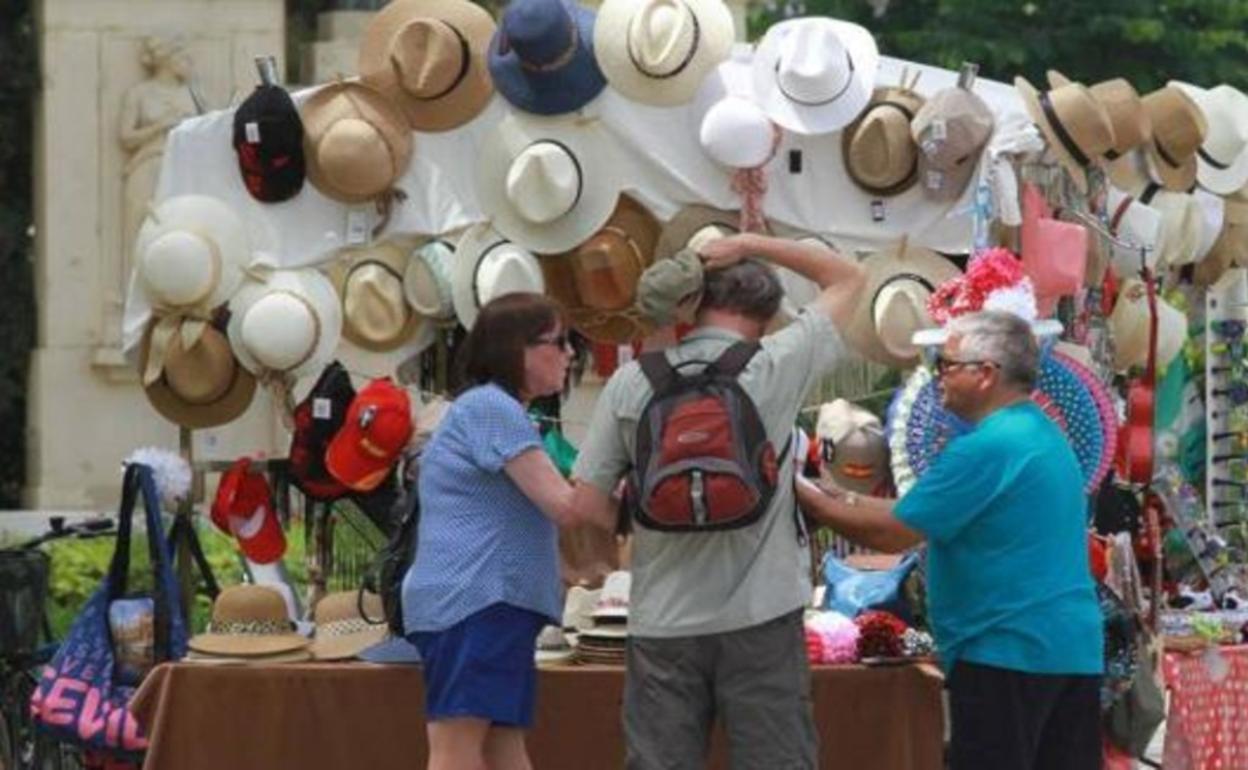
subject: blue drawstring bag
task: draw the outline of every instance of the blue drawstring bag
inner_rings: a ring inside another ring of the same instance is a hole
[[[868,610],[880,610],[890,612],[909,624],[912,620],[912,614],[902,586],[920,558],[918,552],[910,552],[895,566],[886,570],[860,570],[850,567],[829,551],[824,558],[821,571],[826,586],[822,609],[833,610],[851,619]]]
[[[38,728],[57,739],[124,758],[138,758],[148,743],[127,704],[136,687],[136,670],[120,661],[133,657],[133,639],[115,640],[109,618],[144,616],[135,630],[145,634],[150,622],[151,652],[142,649],[152,663],[180,659],[187,651],[187,632],[180,608],[179,594],[162,525],[158,494],[150,467],[133,462],[125,470],[116,544],[108,574],[77,616],[59,650],[40,675],[39,684],[30,702]],[[152,593],[141,597],[127,596],[132,526],[136,499],[142,494],[152,576]]]

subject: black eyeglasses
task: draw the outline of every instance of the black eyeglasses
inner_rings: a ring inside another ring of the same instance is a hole
[[[566,332],[549,338],[539,338],[529,343],[530,346],[552,345],[561,350],[568,348],[570,345],[570,338]]]
[[[935,360],[935,369],[938,377],[943,377],[953,370],[969,366],[999,366],[996,362],[984,360],[958,360],[948,359],[942,356],[938,356]]]

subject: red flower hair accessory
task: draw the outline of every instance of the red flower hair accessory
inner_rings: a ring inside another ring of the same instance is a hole
[[[998,247],[983,251],[973,257],[965,274],[954,278],[940,285],[928,300],[927,308],[933,319],[943,326],[953,318],[987,309],[1010,311],[1032,322],[1037,316],[1034,289],[1029,278],[1025,275],[1021,261],[1007,249]]]

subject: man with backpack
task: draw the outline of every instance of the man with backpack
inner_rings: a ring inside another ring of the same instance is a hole
[[[817,754],[801,614],[811,592],[807,536],[794,499],[794,423],[807,391],[845,351],[837,327],[848,323],[864,281],[860,266],[825,247],[743,233],[707,243],[699,249],[706,269],[695,329],[676,346],[620,367],[603,389],[572,474],[580,483],[608,495],[625,478],[627,509],[634,518],[627,677],[624,711],[628,769],[702,767],[713,721],[722,719],[735,768],[815,768]],[[790,269],[820,286],[821,292],[788,326],[767,335],[784,293],[774,269],[763,262]]]

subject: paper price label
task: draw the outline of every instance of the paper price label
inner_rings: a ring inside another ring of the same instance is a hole
[[[254,121],[250,121],[245,124],[245,137],[247,142],[251,144],[259,144],[261,140],[259,127],[258,123]]]
[[[875,200],[871,202],[871,212],[872,222],[879,223],[886,221],[886,209],[884,201],[880,200]]]
[[[318,397],[313,400],[312,408],[313,418],[317,420],[328,420],[332,418],[332,400],[322,397]]]
[[[944,142],[947,137],[947,124],[945,119],[940,118],[932,121],[930,125],[930,136],[933,141],[938,142]]]
[[[926,174],[924,183],[927,189],[933,190],[937,190],[941,188],[944,182],[944,172],[937,170],[928,170]]]
[[[347,212],[346,245],[359,245],[366,244],[369,239],[371,221],[368,210],[357,209]]]

